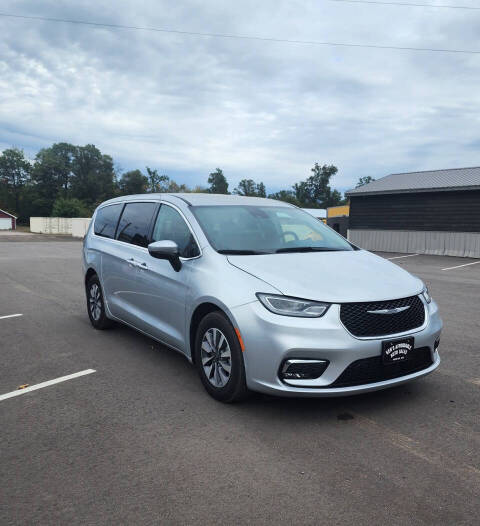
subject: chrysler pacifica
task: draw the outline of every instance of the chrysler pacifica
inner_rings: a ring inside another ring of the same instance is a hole
[[[84,242],[83,257],[88,316],[93,326],[101,330],[119,321],[178,351],[194,364],[207,391],[218,400],[233,401],[243,399],[249,390],[288,396],[338,396],[387,388],[424,376],[436,369],[440,362],[438,351],[442,322],[436,305],[423,282],[395,264],[355,246],[311,215],[292,205],[263,198],[193,193],[189,194],[154,194],[120,197],[102,203],[95,212]]]

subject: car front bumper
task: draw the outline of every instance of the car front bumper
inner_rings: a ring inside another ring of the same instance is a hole
[[[434,350],[434,344],[439,339],[443,324],[434,301],[429,304],[424,303],[426,310],[426,322],[421,328],[404,333],[375,338],[356,338],[345,329],[340,320],[340,305],[333,304],[322,318],[299,318],[276,315],[267,310],[260,302],[256,301],[232,309],[232,313],[245,345],[244,357],[247,385],[252,390],[276,395],[289,396],[326,397],[357,394],[386,388],[401,384],[426,375],[435,370],[441,362],[438,352]],[[330,387],[350,364],[358,360],[381,356],[382,342],[405,337],[415,337],[415,349],[430,348],[431,364],[418,371],[391,379],[344,387]],[[328,367],[319,378],[312,380],[299,380],[286,382],[280,379],[279,370],[286,359],[305,359],[328,360]]]

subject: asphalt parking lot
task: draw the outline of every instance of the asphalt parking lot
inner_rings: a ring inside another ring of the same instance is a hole
[[[438,256],[381,254],[422,278],[439,304],[445,324],[440,349],[443,364],[428,378],[386,391],[339,399],[280,399],[257,395],[244,404],[224,405],[212,400],[205,392],[193,367],[180,355],[123,326],[106,332],[92,330],[86,313],[80,263],[81,242],[10,240],[0,241],[0,395],[12,392],[25,383],[30,386],[82,371],[96,371],[14,397],[0,399],[0,525],[35,524],[387,524],[477,524],[480,511],[480,263],[476,260]]]

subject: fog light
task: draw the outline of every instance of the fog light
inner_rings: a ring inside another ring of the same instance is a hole
[[[321,376],[327,367],[329,362],[325,360],[315,360],[293,359],[285,361],[281,369],[280,376],[282,379],[289,380],[315,379]]]
[[[437,351],[438,347],[439,347],[440,339],[439,337],[435,342],[434,345],[434,351]]]

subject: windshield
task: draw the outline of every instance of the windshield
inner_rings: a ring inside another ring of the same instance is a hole
[[[289,252],[353,250],[352,246],[341,236],[326,226],[319,220],[299,209],[291,207],[273,206],[229,206],[200,206],[192,207],[193,212],[214,249],[221,253],[242,255]]]

